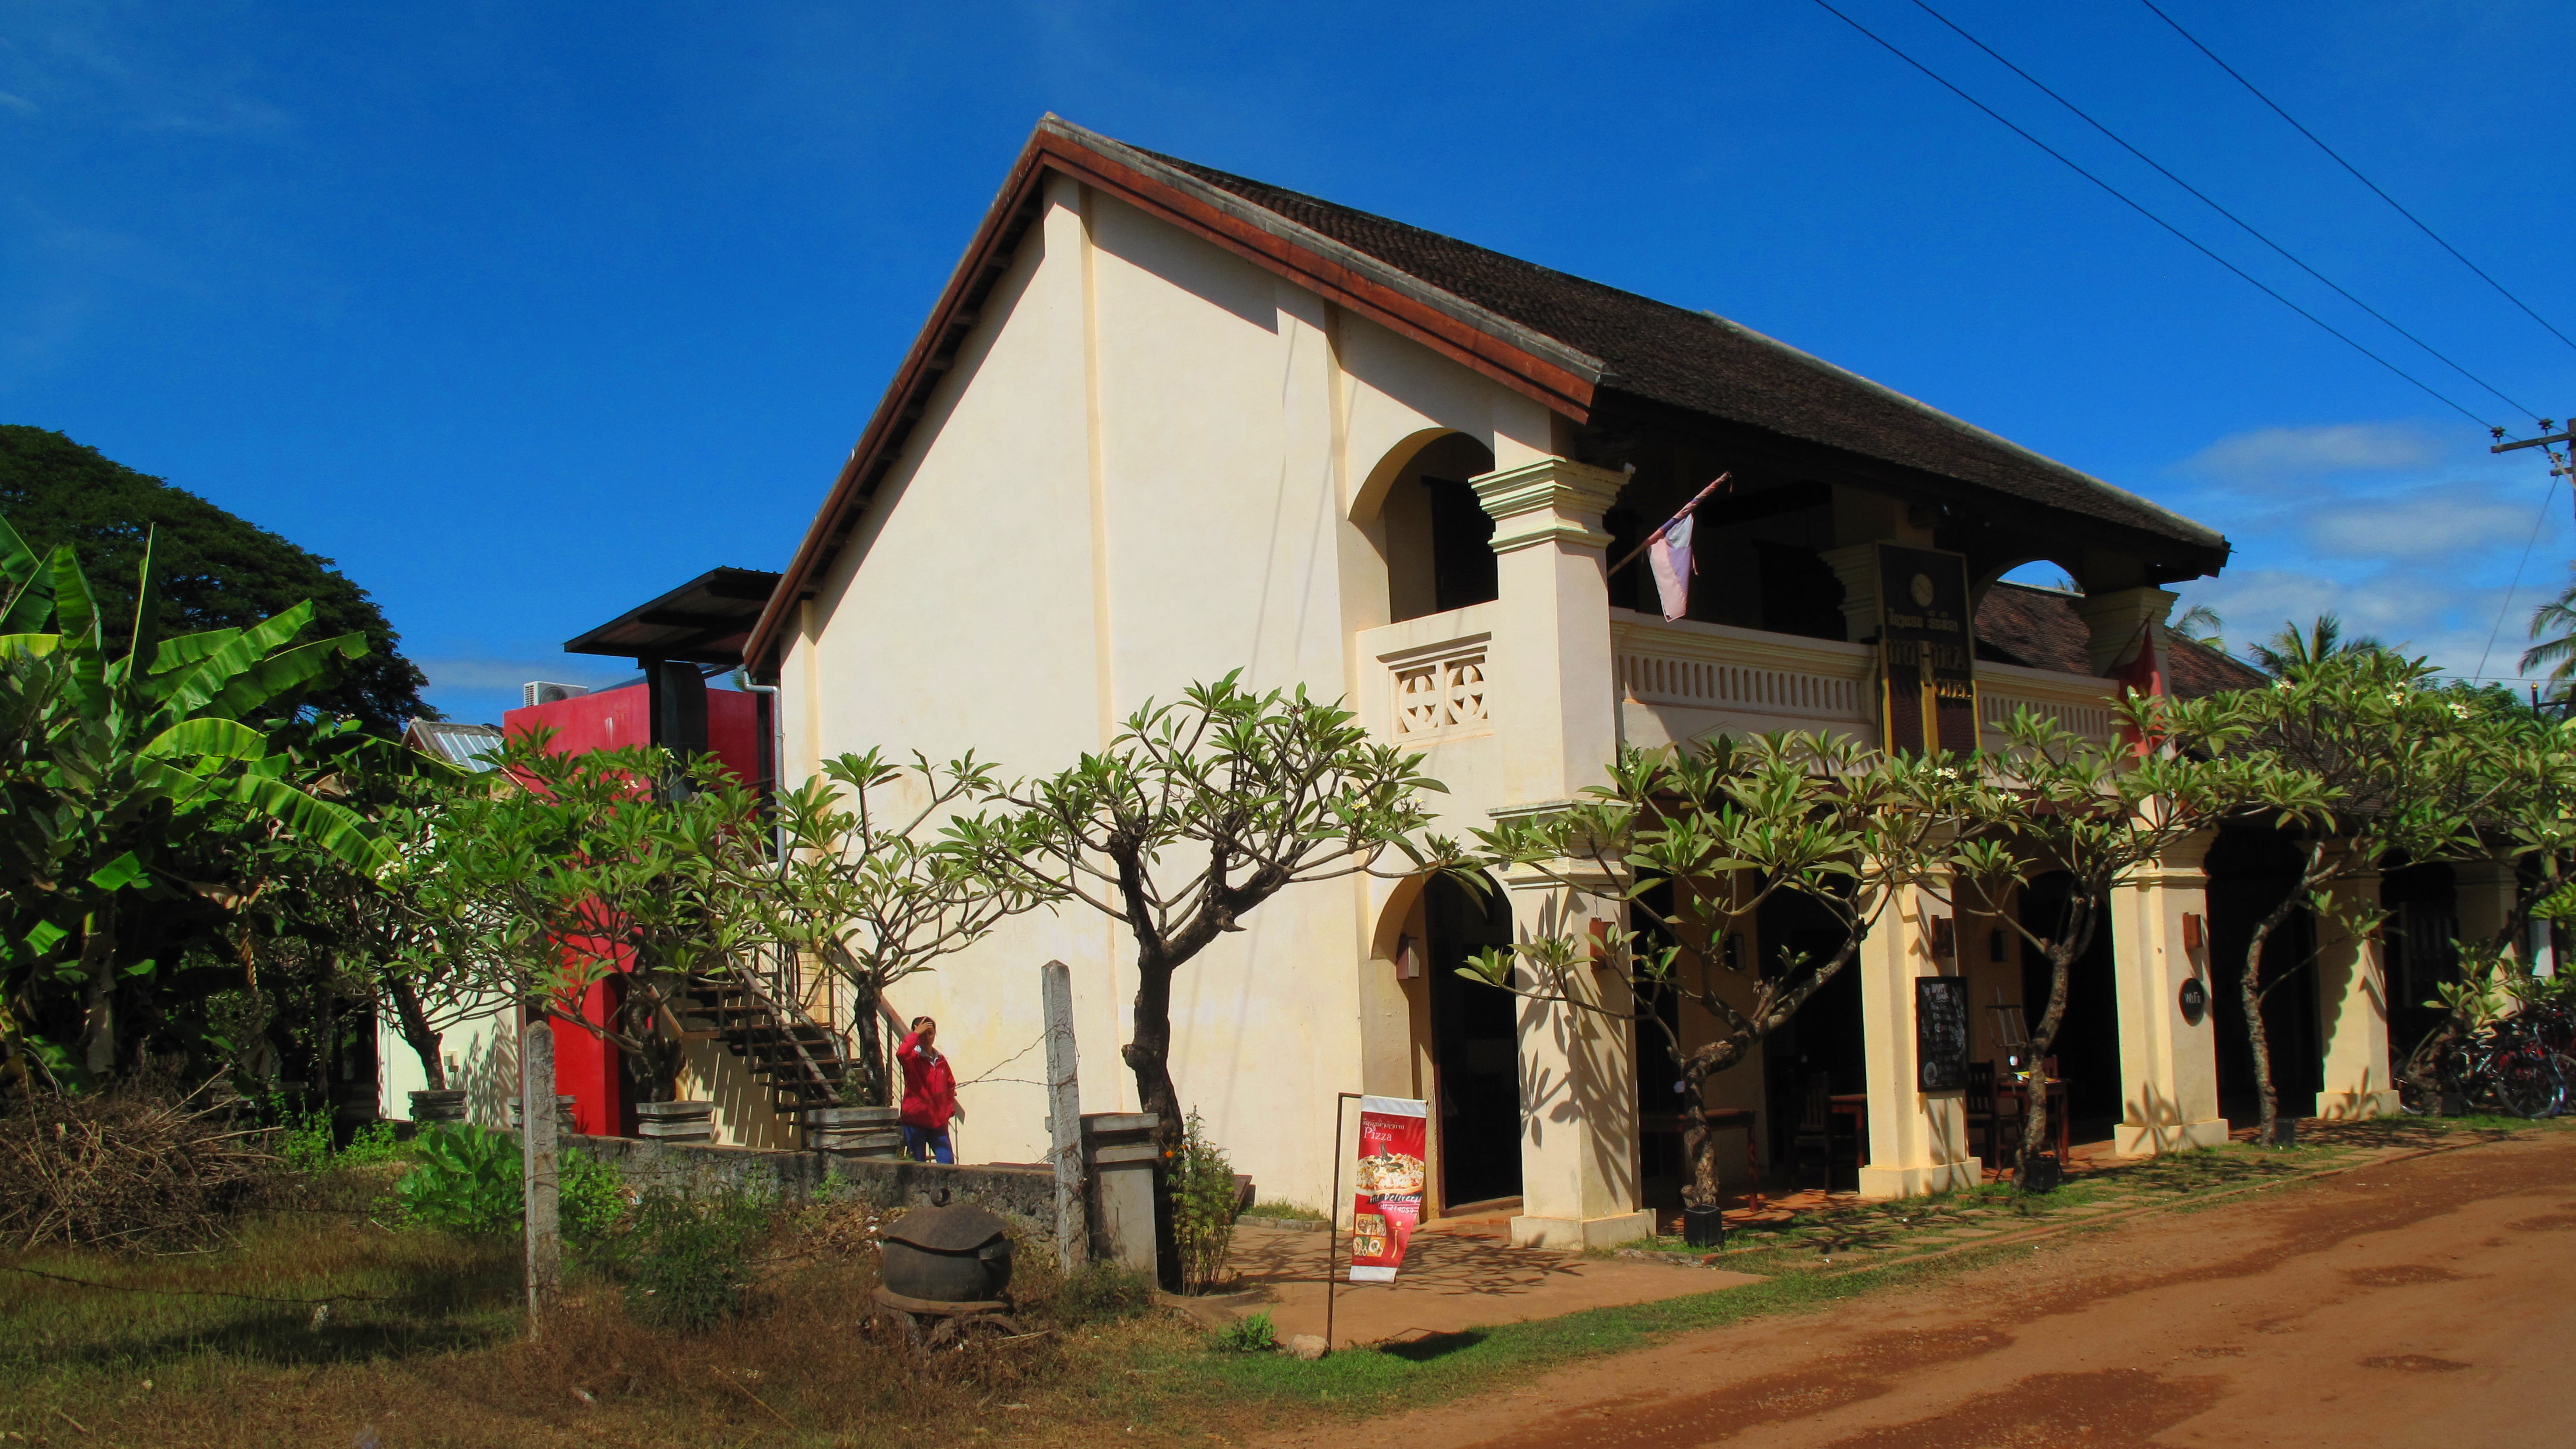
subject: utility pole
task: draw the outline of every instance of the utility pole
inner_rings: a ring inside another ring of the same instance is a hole
[[[2549,451],[2549,445],[2576,442],[2576,424],[2555,433],[2546,432],[2552,425],[2552,419],[2542,418],[2539,423],[2544,435],[2528,439],[2505,442],[2503,428],[2492,429],[2493,435],[2498,441],[2489,449],[2494,454],[2542,446],[2551,465],[2550,476],[2555,477],[2576,475],[2576,463],[2555,451]]]

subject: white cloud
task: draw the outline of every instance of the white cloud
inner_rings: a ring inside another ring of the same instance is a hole
[[[2261,488],[2344,473],[2401,471],[2433,465],[2442,455],[2437,441],[2423,430],[2408,424],[2351,423],[2308,427],[2270,427],[2221,439],[2178,464],[2177,471],[2225,482]]]
[[[2519,544],[2532,527],[2530,505],[2462,495],[2469,490],[2456,486],[2438,486],[2405,495],[2325,506],[2305,512],[2300,521],[2312,545],[2322,553],[2339,557],[2413,559]]]
[[[598,659],[557,654],[553,656],[521,657],[457,656],[415,659],[434,691],[515,691],[525,682],[538,681],[574,684],[596,688],[623,682],[636,674],[631,666]]]

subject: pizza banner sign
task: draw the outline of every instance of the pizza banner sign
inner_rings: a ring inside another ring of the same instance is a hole
[[[1353,1202],[1353,1238],[1349,1282],[1393,1282],[1404,1258],[1411,1234],[1421,1217],[1424,1198],[1428,1103],[1418,1100],[1363,1095],[1361,1105],[1356,1186]]]

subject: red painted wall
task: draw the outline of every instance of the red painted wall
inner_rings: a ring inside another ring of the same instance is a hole
[[[540,728],[557,731],[550,745],[555,753],[569,754],[650,744],[650,690],[641,683],[505,712],[504,733],[513,737]],[[619,1067],[618,1050],[577,1024],[549,1019],[556,1046],[557,1093],[573,1095],[575,1129],[591,1135],[632,1136],[636,1131],[635,1115]],[[708,752],[747,785],[759,780],[761,745],[760,697],[745,692],[710,689],[707,696]],[[623,994],[624,983],[612,977],[594,983],[584,992],[580,1014],[587,1020],[605,1025]],[[623,971],[629,964],[622,958],[611,963],[614,970]]]

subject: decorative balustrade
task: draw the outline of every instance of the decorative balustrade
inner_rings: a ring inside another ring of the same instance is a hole
[[[1397,664],[1393,669],[1393,736],[1404,739],[1482,727],[1487,723],[1486,682],[1486,651],[1481,641],[1472,648],[1453,655]]]
[[[1363,686],[1370,718],[1388,740],[1411,745],[1431,745],[1450,739],[1489,733],[1492,729],[1489,670],[1494,604],[1484,604],[1396,623],[1363,632],[1359,645],[1378,665],[1377,677]]]
[[[1873,715],[1866,686],[1873,650],[1862,646],[1683,621],[1666,623],[1614,610],[1612,632],[1619,680],[1629,700],[1725,713],[1847,723],[1862,722]]]
[[[2107,740],[2115,733],[2111,708],[2113,683],[2108,680],[1983,662],[1979,666],[1978,704],[1981,728],[1997,732],[2024,707],[2078,735],[2097,740]]]

